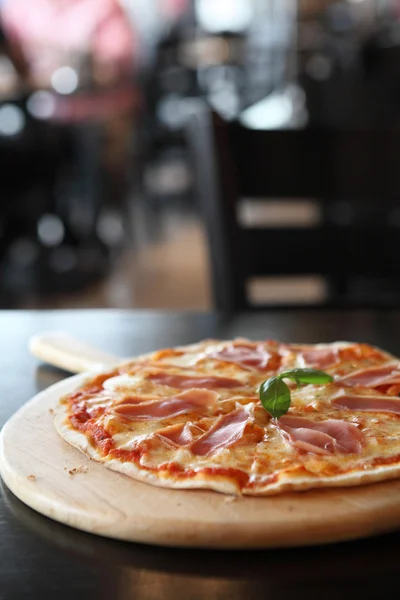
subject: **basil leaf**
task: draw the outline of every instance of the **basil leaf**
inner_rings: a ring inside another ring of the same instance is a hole
[[[273,417],[277,419],[288,412],[291,401],[289,387],[278,377],[272,377],[261,384],[259,392],[260,400],[265,410]]]
[[[278,377],[281,378],[287,378],[295,381],[298,385],[303,384],[324,384],[329,383],[333,381],[333,377],[326,373],[322,371],[316,370],[309,368],[299,368],[295,369],[281,373]]]
[[[295,382],[299,386],[302,384],[323,384],[333,382],[333,377],[324,372],[308,368],[298,368],[281,373],[277,376],[272,377],[261,384],[259,390],[260,401],[265,410],[273,417],[278,419],[288,412],[291,402],[290,390],[287,385],[283,382],[283,378],[288,378]]]

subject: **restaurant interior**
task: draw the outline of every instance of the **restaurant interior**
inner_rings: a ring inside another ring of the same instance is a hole
[[[32,0],[2,0],[0,4],[0,308],[147,308],[197,310],[300,306],[397,306],[400,299],[400,258],[398,235],[400,224],[400,171],[398,167],[400,111],[400,5],[394,0]]]
[[[2,381],[0,415],[0,600],[181,600],[318,600],[400,598],[400,165],[400,0],[0,0],[0,348]]]

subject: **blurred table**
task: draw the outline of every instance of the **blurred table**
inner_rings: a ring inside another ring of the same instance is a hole
[[[249,552],[196,551],[162,548],[112,541],[87,534],[56,523],[36,513],[21,503],[3,485],[0,498],[0,600],[41,599],[145,599],[187,600],[228,598],[232,600],[315,598],[335,599],[352,595],[365,598],[396,597],[400,592],[398,565],[400,557],[400,534],[396,533],[360,541],[314,548]],[[230,315],[80,310],[76,311],[0,311],[0,354],[2,381],[0,408],[0,426],[25,402],[39,391],[65,377],[67,373],[40,364],[27,353],[27,341],[31,335],[44,330],[64,330],[118,355],[130,356],[166,346],[194,342],[202,338],[244,336],[304,342],[332,341],[338,339],[363,341],[378,345],[400,355],[400,311],[340,311],[304,310]]]

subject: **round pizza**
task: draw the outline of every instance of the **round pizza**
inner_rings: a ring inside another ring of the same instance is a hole
[[[203,488],[229,494],[264,495],[334,486],[351,486],[400,477],[400,362],[390,354],[366,344],[343,342],[311,345],[236,339],[232,341],[207,340],[194,345],[165,349],[126,362],[111,371],[89,377],[79,389],[61,399],[55,421],[58,432],[66,441],[106,467],[152,485],[184,489]]]

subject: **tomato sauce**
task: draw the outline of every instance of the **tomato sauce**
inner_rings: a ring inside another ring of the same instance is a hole
[[[103,383],[108,379],[113,376],[118,375],[118,370],[114,370],[116,371],[101,374],[96,377],[83,387],[77,391],[71,394],[67,397],[67,401],[73,404],[75,404],[84,400],[91,396],[96,395],[103,391]]]

